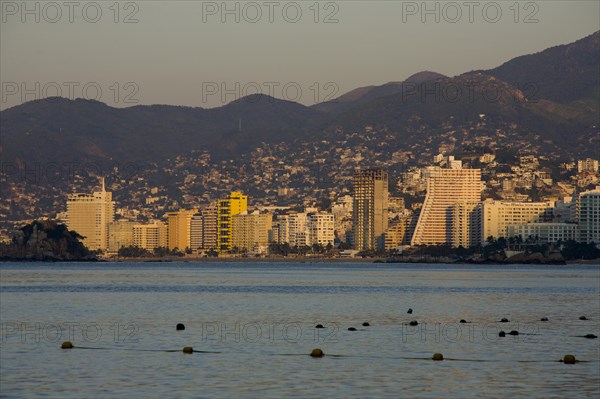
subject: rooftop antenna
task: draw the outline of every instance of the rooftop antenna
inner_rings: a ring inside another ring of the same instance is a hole
[[[107,191],[105,189],[105,177],[101,177],[100,180],[101,178],[101,191],[103,192]]]

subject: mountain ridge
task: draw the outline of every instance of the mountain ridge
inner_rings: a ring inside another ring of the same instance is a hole
[[[349,91],[338,98],[339,102],[322,103],[308,107],[301,104],[264,95],[251,95],[216,108],[191,107],[160,104],[115,108],[95,100],[52,98],[32,101],[1,111],[0,154],[4,162],[52,162],[58,158],[67,162],[92,162],[107,163],[124,161],[149,162],[154,159],[173,156],[193,150],[208,151],[216,157],[233,159],[263,143],[290,142],[297,140],[318,140],[326,133],[341,129],[361,132],[368,126],[392,132],[401,140],[412,140],[416,132],[433,137],[446,128],[459,128],[479,123],[480,115],[485,114],[490,127],[497,131],[517,128],[525,136],[531,134],[560,145],[589,141],[590,129],[598,125],[598,89],[600,76],[594,74],[600,67],[600,31],[570,44],[552,47],[537,53],[514,58],[491,70],[468,72],[451,78],[428,70],[416,73],[402,82],[390,82],[380,86],[366,86]],[[485,97],[485,90],[492,87],[500,88],[504,96],[491,101]],[[433,88],[443,94],[432,101],[426,93]],[[461,99],[451,98],[451,90],[462,89]],[[471,102],[466,96],[470,90],[479,97]],[[528,86],[537,75],[538,86]]]

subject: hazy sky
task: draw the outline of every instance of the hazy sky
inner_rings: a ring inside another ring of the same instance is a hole
[[[26,2],[1,0],[2,17],[0,32],[0,70],[2,86],[2,109],[48,95],[94,98],[115,106],[155,103],[207,107],[222,105],[240,96],[258,91],[307,104],[325,100],[332,95],[338,96],[356,87],[403,80],[412,74],[426,69],[453,76],[470,70],[495,67],[516,56],[537,52],[551,46],[572,42],[599,30],[600,1],[473,1],[441,2],[371,1],[258,1],[254,2],[166,1],[86,1]]]

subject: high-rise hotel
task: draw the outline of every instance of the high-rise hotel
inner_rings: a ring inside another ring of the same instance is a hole
[[[353,202],[353,226],[354,246],[358,251],[371,250],[382,248],[384,244],[383,235],[388,227],[388,174],[386,170],[382,169],[365,169],[355,171],[353,182],[353,189],[354,193]]]
[[[90,250],[100,250],[105,251],[108,247],[108,224],[114,221],[114,208],[115,204],[112,198],[112,193],[105,190],[105,185],[104,178],[102,178],[101,191],[90,194],[82,193],[74,193],[69,195],[67,199],[67,226],[69,230],[75,231],[83,237],[82,243]]]
[[[427,182],[427,194],[412,238],[411,245],[442,245],[447,244],[469,246],[477,243],[471,241],[470,237],[474,237],[469,231],[478,224],[473,213],[478,211],[476,204],[481,201],[482,182],[481,181],[481,169],[463,169],[460,161],[455,161],[451,156],[450,168],[430,167],[426,170]]]
[[[170,212],[166,214],[168,223],[167,224],[167,239],[168,247],[171,251],[176,249],[183,251],[188,248],[192,248],[191,231],[192,218],[198,211],[198,209],[191,209],[189,210],[184,209],[174,212]]]

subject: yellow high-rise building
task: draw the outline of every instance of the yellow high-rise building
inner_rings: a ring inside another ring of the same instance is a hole
[[[102,180],[101,191],[90,194],[80,193],[74,193],[68,196],[67,203],[67,225],[68,229],[76,232],[85,238],[81,241],[88,249],[105,251],[108,247],[108,224],[114,221],[114,201],[112,201],[112,193],[105,190],[104,178]]]
[[[239,192],[234,191],[227,197],[218,201],[217,211],[218,217],[217,235],[218,239],[219,252],[223,253],[231,250],[233,245],[232,236],[232,217],[241,213],[247,211],[247,196]]]
[[[190,210],[180,210],[176,212],[170,212],[166,214],[167,218],[167,229],[168,233],[167,236],[168,248],[171,250],[178,249],[183,252],[187,248],[191,248],[191,222],[192,218],[198,211],[198,209],[192,209]]]

